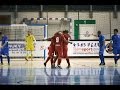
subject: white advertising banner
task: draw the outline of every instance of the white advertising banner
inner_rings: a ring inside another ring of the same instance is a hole
[[[25,42],[23,41],[9,41],[9,53],[11,57],[22,57],[26,56],[25,46]],[[47,55],[47,47],[48,47],[50,42],[43,41],[45,42],[41,41],[37,41],[35,47],[35,51],[33,51],[33,56],[36,57],[44,57],[44,49],[45,51],[45,55]]]
[[[97,41],[73,41],[72,40],[73,44],[69,44],[68,47],[69,48],[68,51],[68,55],[71,56],[99,56],[99,42]],[[113,54],[110,54],[106,52],[106,50],[105,48],[104,55],[107,56],[113,56]],[[106,41],[106,46],[109,42],[110,41]]]
[[[68,56],[77,56],[75,57],[80,56],[99,56],[99,50],[98,41],[72,41],[71,40],[72,44],[68,44]],[[9,53],[11,57],[22,57],[26,56],[25,45],[24,41],[9,41]],[[46,58],[48,55],[48,47],[50,44],[50,42],[48,41],[38,41],[36,42],[35,51],[33,51],[34,58],[35,57],[44,57],[44,54]],[[106,49],[104,52],[105,57],[106,56],[113,56],[113,54],[110,54],[106,52]],[[106,46],[109,42],[110,41],[106,41]]]

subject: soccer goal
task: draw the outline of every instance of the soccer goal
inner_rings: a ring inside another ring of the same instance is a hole
[[[25,57],[26,53],[25,48],[25,36],[27,35],[27,31],[31,31],[34,36],[35,36],[37,42],[36,43],[35,50],[33,54],[34,57],[44,57],[45,60],[47,53],[46,47],[47,48],[49,44],[47,43],[50,43],[46,41],[42,41],[42,39],[46,39],[48,35],[47,34],[47,25],[45,24],[32,24],[28,25],[24,24],[12,24],[10,25],[0,25],[0,31],[5,33],[8,36],[9,40],[9,52],[11,57],[17,57],[15,58],[19,57],[17,58],[21,57]]]

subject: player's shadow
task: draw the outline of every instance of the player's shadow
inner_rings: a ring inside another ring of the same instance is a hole
[[[99,80],[99,85],[105,85],[105,82],[104,73],[105,69],[104,71],[105,67],[100,67]]]
[[[4,85],[9,84],[11,84],[8,82],[10,82],[9,78],[10,80],[9,76],[10,78],[10,67],[5,68],[2,66],[1,65],[0,72],[0,84],[6,84]]]
[[[117,68],[115,68],[113,76],[113,85],[120,85],[120,73],[119,73]]]
[[[70,69],[48,69],[48,68],[44,68],[44,72],[47,77],[47,83],[48,85],[66,85],[69,84],[69,75],[70,75]],[[67,71],[66,71],[67,70]],[[67,72],[67,73],[66,73]]]

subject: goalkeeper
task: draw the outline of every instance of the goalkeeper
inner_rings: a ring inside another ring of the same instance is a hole
[[[32,61],[33,59],[33,52],[35,49],[36,40],[34,36],[31,31],[28,31],[28,33],[25,38],[25,48],[27,52],[27,56],[26,54],[25,60],[27,60],[27,62],[30,57]]]

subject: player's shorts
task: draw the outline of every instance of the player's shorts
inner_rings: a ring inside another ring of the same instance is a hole
[[[7,55],[8,57],[9,53],[9,48],[3,48],[0,50],[0,54],[3,55]]]
[[[34,45],[26,45],[26,48],[24,48],[28,51],[34,51],[35,49]]]
[[[55,51],[58,56],[58,58],[62,58],[63,56],[63,48],[60,46],[55,46]]]
[[[120,48],[113,48],[113,54],[118,55],[116,54],[120,54]]]

